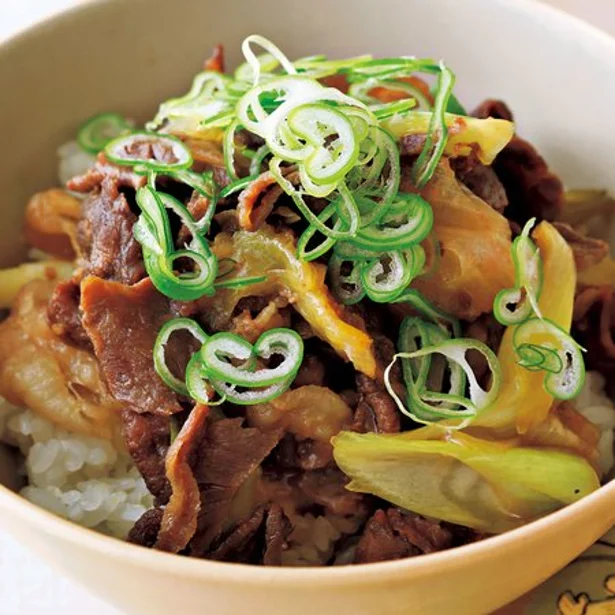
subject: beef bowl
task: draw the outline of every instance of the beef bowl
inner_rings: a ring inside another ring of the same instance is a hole
[[[541,3],[519,0],[298,3],[180,0],[129,0],[85,3],[0,44],[1,115],[6,118],[0,172],[4,190],[0,253],[0,527],[125,613],[216,613],[471,614],[490,613],[546,580],[596,540],[615,522],[612,379],[615,351],[611,330],[615,264],[609,252],[615,183],[612,172],[615,43],[608,36]],[[584,108],[578,92],[592,93]]]

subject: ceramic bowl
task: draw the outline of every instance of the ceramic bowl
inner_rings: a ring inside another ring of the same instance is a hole
[[[72,136],[83,118],[108,109],[144,120],[151,117],[159,101],[184,91],[214,42],[225,42],[230,66],[238,61],[239,43],[245,35],[256,32],[273,38],[291,57],[324,52],[337,57],[370,52],[376,55],[416,54],[445,58],[457,73],[460,98],[471,105],[488,96],[504,98],[516,112],[520,132],[534,142],[570,187],[603,187],[615,192],[614,156],[615,132],[615,42],[598,31],[555,10],[529,0],[351,0],[295,2],[223,0],[120,0],[86,4],[45,22],[0,45],[0,115],[3,119],[0,171],[2,190],[2,221],[0,225],[0,265],[16,263],[24,254],[19,229],[27,196],[56,182],[55,147]],[[610,483],[578,503],[516,531],[458,549],[402,561],[330,569],[276,569],[193,560],[143,549],[93,533],[38,509],[11,491],[16,469],[0,456],[0,516],[0,525],[124,613],[201,613],[265,615],[302,615],[483,614],[496,609],[549,577],[599,537],[615,520],[615,483]]]

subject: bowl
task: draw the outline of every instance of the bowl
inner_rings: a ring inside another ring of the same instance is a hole
[[[0,164],[3,210],[0,232],[0,265],[17,263],[25,252],[20,233],[22,211],[30,194],[56,183],[55,147],[72,136],[84,117],[113,109],[143,121],[151,117],[159,101],[184,90],[213,43],[225,42],[230,66],[239,61],[239,43],[245,35],[256,32],[272,37],[292,57],[324,52],[337,57],[370,52],[379,55],[419,54],[446,58],[457,73],[460,97],[470,105],[488,96],[505,98],[516,113],[520,132],[536,144],[570,187],[603,187],[615,192],[613,162],[615,87],[615,42],[604,34],[553,9],[528,0],[383,0],[372,2],[352,0],[293,2],[222,0],[119,0],[86,4],[36,26],[0,46],[0,116],[4,118]],[[545,580],[586,548],[615,522],[615,483],[610,483],[578,503],[510,533],[449,551],[388,563],[321,569],[278,569],[194,560],[152,551],[99,535],[60,519],[28,503],[9,489],[15,484],[16,468],[0,453],[0,525],[73,578],[126,613],[202,613],[266,615],[332,613],[339,615],[440,614],[473,615],[491,612]]]

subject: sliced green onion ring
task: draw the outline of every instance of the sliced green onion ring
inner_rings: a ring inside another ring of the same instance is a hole
[[[114,139],[107,144],[104,151],[107,158],[113,163],[126,166],[135,166],[141,171],[146,173],[151,170],[160,172],[175,171],[191,167],[193,162],[190,151],[181,140],[175,137],[141,131]],[[143,158],[130,153],[129,149],[134,146],[151,148],[155,156],[156,147],[163,147],[170,150],[174,158],[173,162],[168,162],[151,157]]]
[[[493,307],[494,316],[502,324],[507,326],[520,324],[534,314],[541,318],[538,302],[541,293],[543,281],[543,267],[538,248],[530,237],[530,232],[537,219],[533,218],[526,223],[521,233],[513,242],[511,251],[515,270],[515,288],[501,290],[496,296]]]
[[[104,149],[109,142],[132,131],[132,126],[123,116],[117,113],[102,113],[89,118],[80,128],[77,135],[77,142],[82,149],[86,152],[95,155]]]
[[[519,356],[522,365],[528,360],[529,352],[533,353],[530,369],[542,369],[546,372],[544,380],[544,388],[551,395],[560,400],[569,400],[577,396],[583,386],[585,378],[585,368],[581,348],[567,332],[550,320],[535,317],[527,320],[516,327],[513,336],[513,345]],[[543,360],[539,363],[535,362],[537,352],[542,352]],[[553,359],[552,353],[547,351],[556,352],[559,362]],[[561,364],[561,368],[558,372],[554,369]]]
[[[403,352],[396,354],[384,373],[385,384],[388,391],[402,412],[418,422],[428,424],[444,419],[459,418],[461,422],[448,428],[459,429],[468,426],[477,415],[494,401],[498,394],[501,383],[501,372],[497,357],[485,344],[473,339],[457,339],[443,341],[432,346],[428,346],[409,353]],[[414,359],[438,354],[458,364],[465,373],[469,389],[469,398],[459,395],[421,390],[417,390],[411,381],[407,391],[411,397],[411,407],[407,409],[393,388],[391,381],[391,371],[397,359]],[[485,390],[479,385],[475,375],[465,356],[469,350],[477,351],[485,357],[492,376],[489,390]]]
[[[178,331],[187,331],[202,344],[207,339],[207,335],[202,329],[194,320],[187,318],[176,318],[165,323],[159,332],[155,341],[153,354],[154,366],[157,373],[164,382],[169,387],[179,394],[186,396],[190,395],[185,383],[174,375],[170,370],[166,363],[165,350],[167,344],[171,336]]]
[[[208,338],[201,348],[200,357],[208,376],[212,380],[222,381],[230,384],[249,388],[270,386],[294,377],[300,366],[303,356],[303,340],[293,329],[270,329],[262,334],[253,346],[241,337],[227,332],[218,333]],[[282,356],[282,361],[274,368],[266,368],[253,371],[249,369],[237,367],[226,359],[249,362],[257,357],[266,360],[275,355]]]
[[[331,289],[335,297],[345,305],[352,305],[357,303],[363,299],[365,295],[365,291],[361,279],[361,270],[360,263],[346,259],[336,253],[330,259],[328,265],[328,273],[331,283]],[[350,269],[349,273],[345,274],[342,269],[346,264]]]
[[[398,251],[380,253],[378,258],[364,263],[361,267],[361,281],[367,295],[372,300],[378,302],[388,302],[395,298],[410,284],[412,277],[412,269],[403,253]]]
[[[433,212],[429,203],[419,195],[413,194],[399,193],[394,204],[380,221],[369,226],[360,228],[356,236],[351,240],[354,244],[365,249],[378,251],[383,250],[401,249],[423,241],[431,231],[433,226]]]

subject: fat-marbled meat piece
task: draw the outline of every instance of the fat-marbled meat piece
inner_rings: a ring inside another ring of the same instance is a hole
[[[87,277],[81,284],[81,308],[83,325],[92,343],[106,380],[114,397],[136,411],[168,415],[178,412],[182,409],[174,392],[164,384],[155,371],[153,359],[153,349],[157,333],[171,315],[168,299],[156,291],[148,277],[132,287],[94,277]]]
[[[137,219],[136,215],[132,212],[126,197],[120,190],[119,179],[107,175],[101,183],[84,201],[82,218],[78,224],[77,237],[82,255],[82,264],[86,273],[125,284],[134,284],[144,278],[145,274],[141,248],[133,235],[133,227]]]

